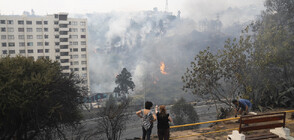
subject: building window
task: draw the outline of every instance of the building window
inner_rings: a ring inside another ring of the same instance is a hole
[[[86,58],[86,54],[82,54],[81,57],[82,58]]]
[[[2,24],[5,24],[5,20],[0,20],[1,25]]]
[[[72,55],[72,58],[75,59],[79,58],[79,56],[77,55]]]
[[[86,29],[85,28],[81,28],[81,32],[86,32]]]
[[[78,37],[78,35],[70,35],[69,38],[77,39]]]
[[[31,28],[27,28],[27,32],[33,32],[33,29]]]
[[[59,34],[62,35],[68,35],[68,32],[66,31],[60,31]]]
[[[6,35],[1,35],[1,39],[4,40],[6,39]]]
[[[58,39],[59,37],[59,35],[55,35],[55,38]]]
[[[59,15],[59,20],[67,20],[67,15]]]
[[[42,28],[36,28],[37,33],[38,32],[42,32]]]
[[[73,48],[73,52],[78,52],[78,48]]]
[[[69,26],[66,24],[59,24],[59,27],[62,28],[67,28]]]
[[[27,35],[27,39],[33,39],[33,35]]]
[[[37,39],[43,39],[43,36],[41,35],[37,35]]]
[[[26,24],[31,25],[32,23],[32,21],[26,21]]]
[[[62,45],[61,44],[60,49],[68,49],[68,45]]]
[[[8,28],[8,30],[6,31],[10,32],[14,32],[14,28]]]
[[[19,53],[25,53],[25,50],[19,50]]]
[[[61,59],[60,62],[63,63],[69,63],[69,59]]]
[[[81,22],[80,23],[81,26],[85,26],[86,24],[87,23],[83,21]]]
[[[86,48],[81,48],[81,51],[86,51]]]
[[[74,60],[73,65],[79,65],[79,61],[75,61]]]
[[[7,24],[14,24],[13,20],[7,20]]]
[[[4,54],[7,54],[7,50],[2,50],[3,55]]]
[[[78,32],[78,28],[70,28],[70,32]]]
[[[44,21],[44,25],[48,25],[48,21]]]
[[[81,35],[81,38],[86,38],[86,35]]]
[[[24,23],[24,21],[22,20],[18,20],[18,24],[21,25],[25,24]]]
[[[79,23],[77,21],[73,21],[72,20],[71,25],[77,25]]]
[[[73,44],[71,45],[78,45],[78,42],[76,41],[71,43]]]
[[[54,31],[57,32],[59,31],[59,28],[54,28]]]
[[[33,46],[33,42],[29,42],[28,41],[27,46]]]
[[[79,68],[74,68],[74,71],[79,71]]]
[[[37,46],[43,46],[43,42],[37,42]]]
[[[36,21],[37,26],[38,25],[42,25],[42,21]]]
[[[24,39],[24,35],[18,35],[18,39]]]
[[[9,50],[9,54],[15,54],[15,50]]]
[[[49,42],[45,42],[45,46],[49,46]]]
[[[87,65],[87,61],[81,61],[81,64],[85,65],[86,63]]]
[[[6,32],[6,28],[4,27],[2,27],[1,30],[1,32]]]
[[[60,42],[68,42],[68,38],[60,38]]]
[[[8,35],[8,39],[13,40],[14,39],[14,35]]]
[[[49,53],[49,49],[45,49],[45,53]]]
[[[24,32],[24,28],[18,28],[18,32]]]
[[[30,49],[26,51],[28,51],[28,53],[33,53],[33,51],[34,50]]]
[[[43,53],[43,49],[38,49],[37,52],[39,53]]]
[[[44,28],[44,32],[48,32],[48,28]]]
[[[24,47],[25,46],[25,42],[19,42],[19,47]]]
[[[6,47],[7,45],[7,43],[2,43],[2,47]]]
[[[60,49],[55,49],[55,52],[60,52]]]
[[[67,52],[60,52],[60,56],[68,56],[70,54]]]
[[[58,19],[58,14],[54,14],[54,18]]]
[[[54,25],[58,25],[59,22],[58,21],[54,21]]]
[[[87,67],[82,67],[82,71],[86,71],[87,69]]]
[[[60,56],[56,56],[56,59],[60,59]]]
[[[81,45],[86,45],[86,41],[81,41]]]
[[[48,36],[50,35],[44,35],[44,38],[47,39],[48,39]]]
[[[55,46],[58,46],[59,44],[59,42],[55,42]]]
[[[15,45],[15,43],[13,42],[9,42],[8,45],[10,47],[14,47]]]

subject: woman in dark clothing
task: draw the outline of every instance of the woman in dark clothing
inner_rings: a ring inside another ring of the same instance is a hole
[[[158,110],[158,106],[156,105],[155,109],[156,115],[158,122],[157,128],[158,130],[158,136],[159,140],[169,140],[169,122],[172,122],[172,120],[168,113],[166,113],[166,109],[164,105],[161,105],[159,108],[159,113]]]

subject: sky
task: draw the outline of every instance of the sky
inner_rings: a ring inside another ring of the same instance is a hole
[[[67,12],[71,14],[81,14],[97,12],[99,13],[116,12],[129,12],[147,10],[152,10],[155,6],[161,11],[165,11],[166,0],[0,0],[0,13],[3,15],[21,15],[25,11],[31,11],[32,8],[37,15],[43,15],[52,14],[60,12]],[[187,17],[202,18],[209,17],[217,12],[221,12],[221,11],[230,7],[233,8],[245,8],[249,6],[256,6],[259,10],[263,5],[264,0],[168,0],[168,11],[176,15],[179,9],[181,12],[183,17]]]

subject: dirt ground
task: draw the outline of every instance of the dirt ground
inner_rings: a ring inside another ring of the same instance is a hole
[[[236,123],[236,120],[231,120],[233,121],[218,122],[220,123],[209,126],[211,127],[206,128],[202,128],[193,130],[177,131],[172,131],[171,134],[171,139],[184,140],[226,140],[228,135],[232,133],[232,130],[226,131],[223,130],[237,128],[238,130],[239,124],[240,123]],[[293,136],[294,138],[294,119],[291,119],[291,113],[287,113],[286,120],[286,127],[290,129],[291,136]],[[261,130],[260,133],[267,132],[270,130]],[[153,136],[152,140],[154,140],[158,139],[157,136]],[[214,133],[208,133],[213,131],[220,131],[222,132]],[[274,111],[269,111],[272,112],[276,112]],[[204,135],[202,134],[205,133]]]

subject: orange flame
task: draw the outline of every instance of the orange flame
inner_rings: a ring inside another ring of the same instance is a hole
[[[165,71],[165,66],[164,62],[161,62],[160,69],[161,73],[165,75],[168,73]]]

